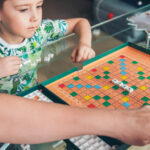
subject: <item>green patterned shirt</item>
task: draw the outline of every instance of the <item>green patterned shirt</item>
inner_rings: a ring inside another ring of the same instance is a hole
[[[21,66],[17,75],[13,75],[6,77],[0,79],[0,92],[5,93],[13,94],[17,94],[31,87],[36,85],[37,79],[37,67],[38,61],[41,57],[42,48],[41,47],[47,43],[58,39],[66,34],[67,30],[67,24],[65,20],[50,20],[46,19],[48,20],[42,20],[40,27],[38,28],[32,38],[26,39],[20,44],[16,44],[12,45],[7,43],[1,38],[0,39],[0,57],[15,56],[17,56],[21,58]]]

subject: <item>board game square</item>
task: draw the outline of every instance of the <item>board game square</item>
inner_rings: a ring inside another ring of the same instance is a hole
[[[107,75],[106,75],[102,78],[107,79],[111,78]]]
[[[121,66],[125,66],[126,64],[123,62],[120,63]]]
[[[102,87],[98,85],[95,85],[94,88],[99,89]]]
[[[93,98],[96,100],[98,100],[102,98],[98,95],[95,95]]]
[[[145,86],[141,86],[140,89],[142,90],[146,90],[148,88]]]
[[[101,79],[101,76],[97,75],[96,77],[95,75],[95,79]]]
[[[142,71],[144,69],[142,67],[138,67],[137,69],[138,71]]]
[[[91,99],[92,98],[88,95],[87,95],[83,98],[87,100]]]
[[[93,87],[89,84],[88,83],[85,87],[88,89],[92,88]]]
[[[88,105],[89,108],[93,108],[97,107],[93,104]]]
[[[115,85],[111,88],[113,88],[115,90],[119,89],[119,86]]]
[[[68,88],[73,88],[75,86],[72,84],[67,85]]]
[[[146,78],[150,80],[150,76],[149,76]]]
[[[74,77],[73,79],[76,81],[80,79],[79,77]]]
[[[59,86],[60,88],[64,88],[66,86],[64,84],[60,84]]]
[[[111,72],[108,71],[106,71],[102,73],[106,74],[109,74]]]
[[[127,108],[131,105],[127,102],[124,102],[122,105]]]
[[[111,61],[108,61],[109,64],[113,64],[115,62]]]
[[[84,86],[80,84],[79,83],[76,87],[80,89],[81,88]]]
[[[139,88],[134,85],[132,85],[131,88],[134,88],[132,89],[137,90]]]
[[[146,78],[143,76],[139,76],[138,79],[143,80]]]
[[[107,95],[102,98],[105,100],[109,100],[111,98]]]
[[[132,64],[137,64],[139,62],[135,61],[132,61]]]
[[[128,73],[124,71],[121,71],[120,74],[125,75]]]
[[[126,76],[124,75],[120,77],[123,81],[124,80],[128,78],[126,74]]]
[[[150,105],[149,103],[144,103],[143,106]]]
[[[125,84],[129,83],[125,80],[121,81]]]
[[[140,100],[146,101],[145,102],[149,101],[149,98],[145,96]]]
[[[120,59],[121,62],[125,62],[127,60],[123,59]]]
[[[120,58],[125,58],[125,56],[124,55],[120,55]]]
[[[125,102],[129,101],[130,99],[128,97],[124,97],[121,99]]]
[[[94,77],[91,75],[86,76],[87,79],[92,79]]]
[[[111,68],[107,66],[103,68],[105,69],[103,70],[109,70]]]
[[[140,71],[136,74],[142,75],[145,74],[144,72]]]
[[[106,101],[102,104],[106,107],[107,107],[111,104],[107,101]]]
[[[123,91],[122,94],[124,95],[128,95],[130,93],[127,91]]]
[[[94,68],[95,69],[90,70],[93,72],[96,72],[98,70]]]
[[[126,67],[122,67],[119,69],[123,70],[126,70]]]
[[[78,94],[76,92],[72,92],[70,95],[74,97]]]

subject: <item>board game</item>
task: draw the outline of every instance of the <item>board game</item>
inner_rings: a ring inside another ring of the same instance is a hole
[[[48,89],[58,97],[70,105],[74,106],[94,108],[96,107],[100,108],[119,109],[128,109],[141,107],[141,106],[150,104],[150,66],[149,68],[150,60],[150,56],[148,50],[147,52],[136,48],[129,44],[125,44],[104,54],[100,55],[95,58],[93,58],[92,62],[88,63],[84,66],[82,70],[73,72],[68,74],[69,75],[64,75],[60,78],[46,85],[47,90]],[[115,79],[119,82],[118,84],[113,82]],[[128,90],[129,87],[133,91]]]

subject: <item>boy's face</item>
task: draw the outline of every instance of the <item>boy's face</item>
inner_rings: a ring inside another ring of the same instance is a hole
[[[33,36],[34,33],[39,26],[41,22],[42,18],[42,8],[43,0],[6,0],[1,10],[0,11],[0,19],[1,23],[0,26],[3,33],[8,33],[17,37],[29,38]]]

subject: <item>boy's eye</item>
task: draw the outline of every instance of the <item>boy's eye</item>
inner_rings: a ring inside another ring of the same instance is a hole
[[[38,5],[40,6],[37,6],[37,8],[42,8],[42,5]]]
[[[18,11],[23,12],[27,11],[27,9],[26,9],[22,9]]]

